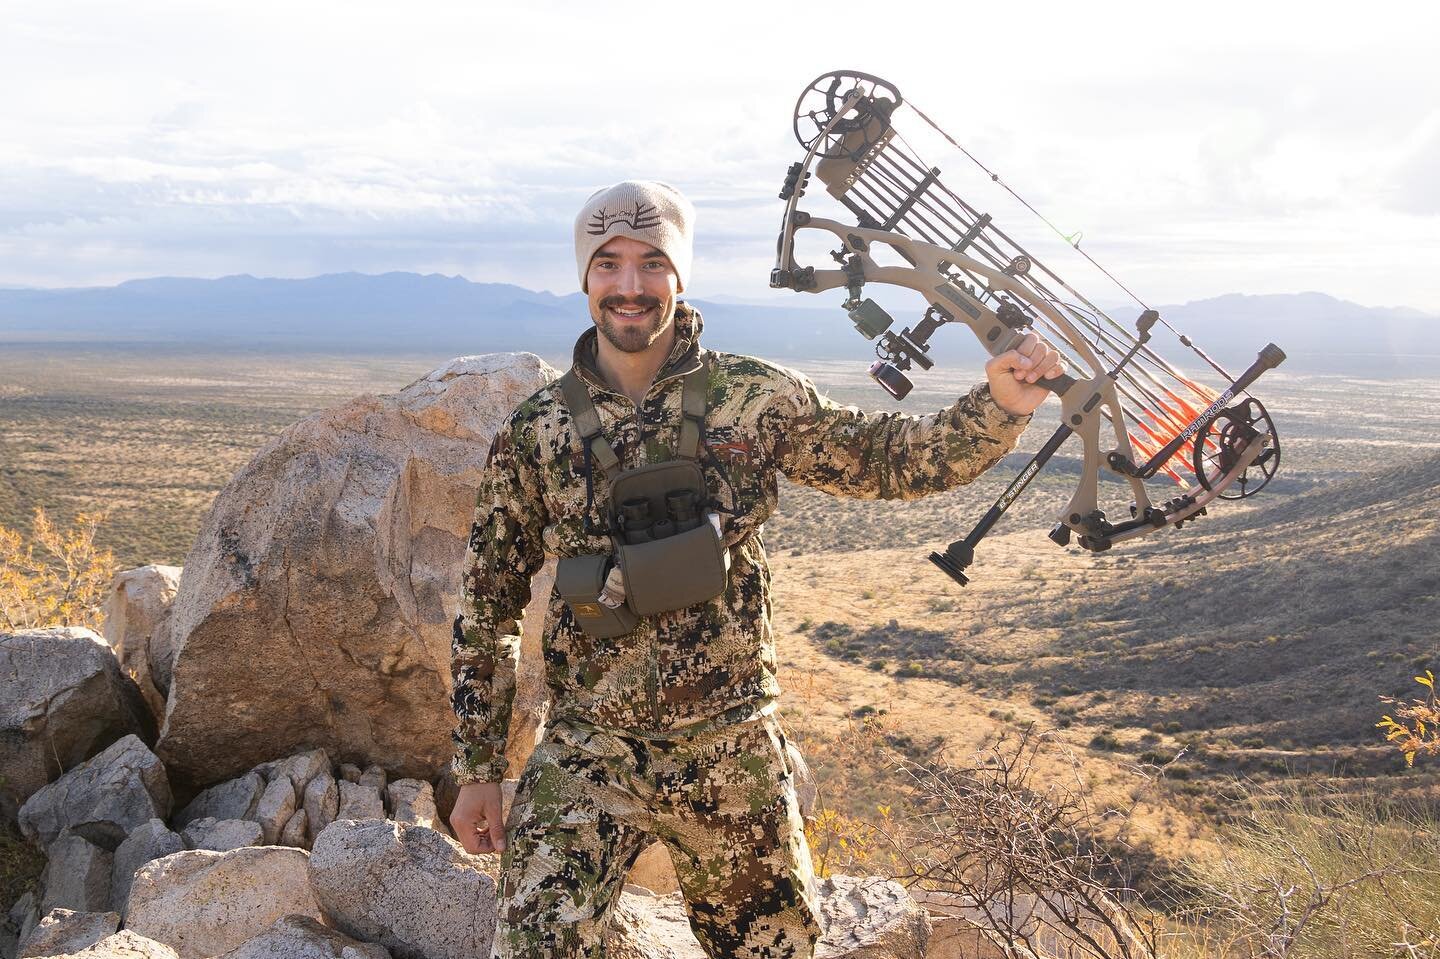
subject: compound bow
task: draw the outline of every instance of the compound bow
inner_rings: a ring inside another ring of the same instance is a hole
[[[807,292],[846,289],[844,307],[860,333],[877,344],[871,376],[898,401],[912,388],[904,370],[933,368],[928,339],[942,325],[959,321],[969,327],[992,357],[1013,349],[1032,328],[1043,335],[1078,375],[1063,374],[1040,382],[1060,398],[1062,423],[965,538],[929,559],[964,586],[977,545],[1058,449],[1074,434],[1084,444],[1081,481],[1049,537],[1064,547],[1075,533],[1081,546],[1094,552],[1201,516],[1216,498],[1245,498],[1265,487],[1279,466],[1280,445],[1273,421],[1257,398],[1239,398],[1261,374],[1286,358],[1273,342],[1237,378],[1116,281],[1142,307],[1133,333],[1081,295],[941,181],[939,170],[921,162],[891,122],[903,99],[892,84],[863,72],[835,71],[812,81],[796,103],[794,133],[807,154],[788,169],[780,198],[787,201],[770,286]],[[1149,347],[1157,321],[1172,332],[1227,382],[1218,392],[1191,379]],[[887,283],[917,291],[929,304],[921,321],[896,333],[889,313],[861,293],[865,283]],[[820,269],[795,263],[795,234],[806,229],[829,232],[841,241],[833,256],[840,268]],[[797,208],[813,170],[830,194],[856,217],[855,225],[814,216]],[[1112,522],[1098,504],[1101,467],[1128,482],[1133,499],[1128,520]],[[912,104],[910,109],[1039,217],[1039,213]],[[1181,488],[1174,496],[1152,500],[1145,483],[1163,474]],[[909,266],[881,266],[871,255],[876,243],[890,247]],[[1114,434],[1114,448],[1102,450],[1105,423]],[[1067,241],[1108,277],[1115,279],[1067,236]]]

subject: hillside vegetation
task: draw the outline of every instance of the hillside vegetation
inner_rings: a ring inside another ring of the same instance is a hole
[[[1074,488],[1077,450],[1067,448],[982,545],[970,588],[956,586],[924,559],[929,550],[962,536],[1050,431],[1045,409],[1016,454],[968,488],[905,504],[843,500],[789,484],[765,535],[775,568],[777,629],[787,721],[815,768],[826,806],[857,821],[894,802],[893,759],[963,758],[1028,724],[1053,731],[1074,761],[1057,759],[1045,774],[1076,780],[1106,802],[1135,807],[1136,839],[1127,852],[1138,874],[1171,884],[1175,865],[1215,846],[1215,823],[1237,814],[1247,791],[1318,781],[1346,793],[1375,789],[1432,803],[1436,780],[1424,762],[1410,771],[1376,731],[1381,695],[1410,696],[1416,670],[1440,661],[1434,623],[1440,612],[1440,503],[1440,385],[1424,379],[1392,383],[1278,375],[1263,394],[1282,431],[1286,460],[1273,488],[1245,503],[1224,503],[1197,523],[1099,555],[1057,548],[1043,535]],[[444,357],[297,357],[19,348],[0,355],[0,524],[28,532],[35,505],[45,506],[61,524],[88,509],[110,510],[97,539],[122,565],[181,563],[214,493],[275,433],[306,414],[365,392],[393,391],[443,361]],[[854,362],[805,368],[835,398],[870,408],[890,408]],[[974,371],[938,372],[920,381],[905,410],[934,410],[968,387]],[[1106,484],[1107,509],[1124,510],[1123,489]],[[1158,784],[1136,770],[1164,766]]]

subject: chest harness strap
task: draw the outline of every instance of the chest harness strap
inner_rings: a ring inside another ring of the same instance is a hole
[[[620,458],[602,432],[599,416],[588,390],[572,368],[560,378],[560,389],[587,452],[608,474],[613,474],[620,466]],[[699,368],[687,374],[682,382],[680,433],[675,451],[677,456],[691,460],[697,459],[699,445],[708,408],[708,359],[702,359]]]
[[[703,354],[699,367],[684,375],[681,386],[681,416],[673,458],[623,470],[620,457],[602,431],[599,415],[587,388],[572,368],[558,382],[583,448],[586,480],[585,531],[591,535],[610,535],[614,553],[563,558],[557,573],[557,590],[573,610],[578,626],[595,636],[616,636],[634,629],[636,617],[680,609],[713,599],[724,591],[729,558],[718,531],[703,514],[710,501],[698,456],[708,407],[709,357]],[[625,607],[605,609],[594,600],[611,562],[618,562],[625,574]],[[605,471],[609,487],[608,529],[595,530],[590,518],[594,510],[593,463]]]

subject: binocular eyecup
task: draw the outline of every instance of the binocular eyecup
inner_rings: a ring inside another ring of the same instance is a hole
[[[704,520],[702,516],[703,503],[698,493],[691,489],[672,490],[665,494],[665,515],[655,518],[650,498],[640,497],[626,500],[620,504],[620,527],[626,543],[633,544],[661,539],[697,528]]]

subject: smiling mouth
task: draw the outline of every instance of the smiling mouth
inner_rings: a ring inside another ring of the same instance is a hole
[[[615,315],[624,319],[638,319],[650,313],[653,307],[610,307],[610,312]]]

